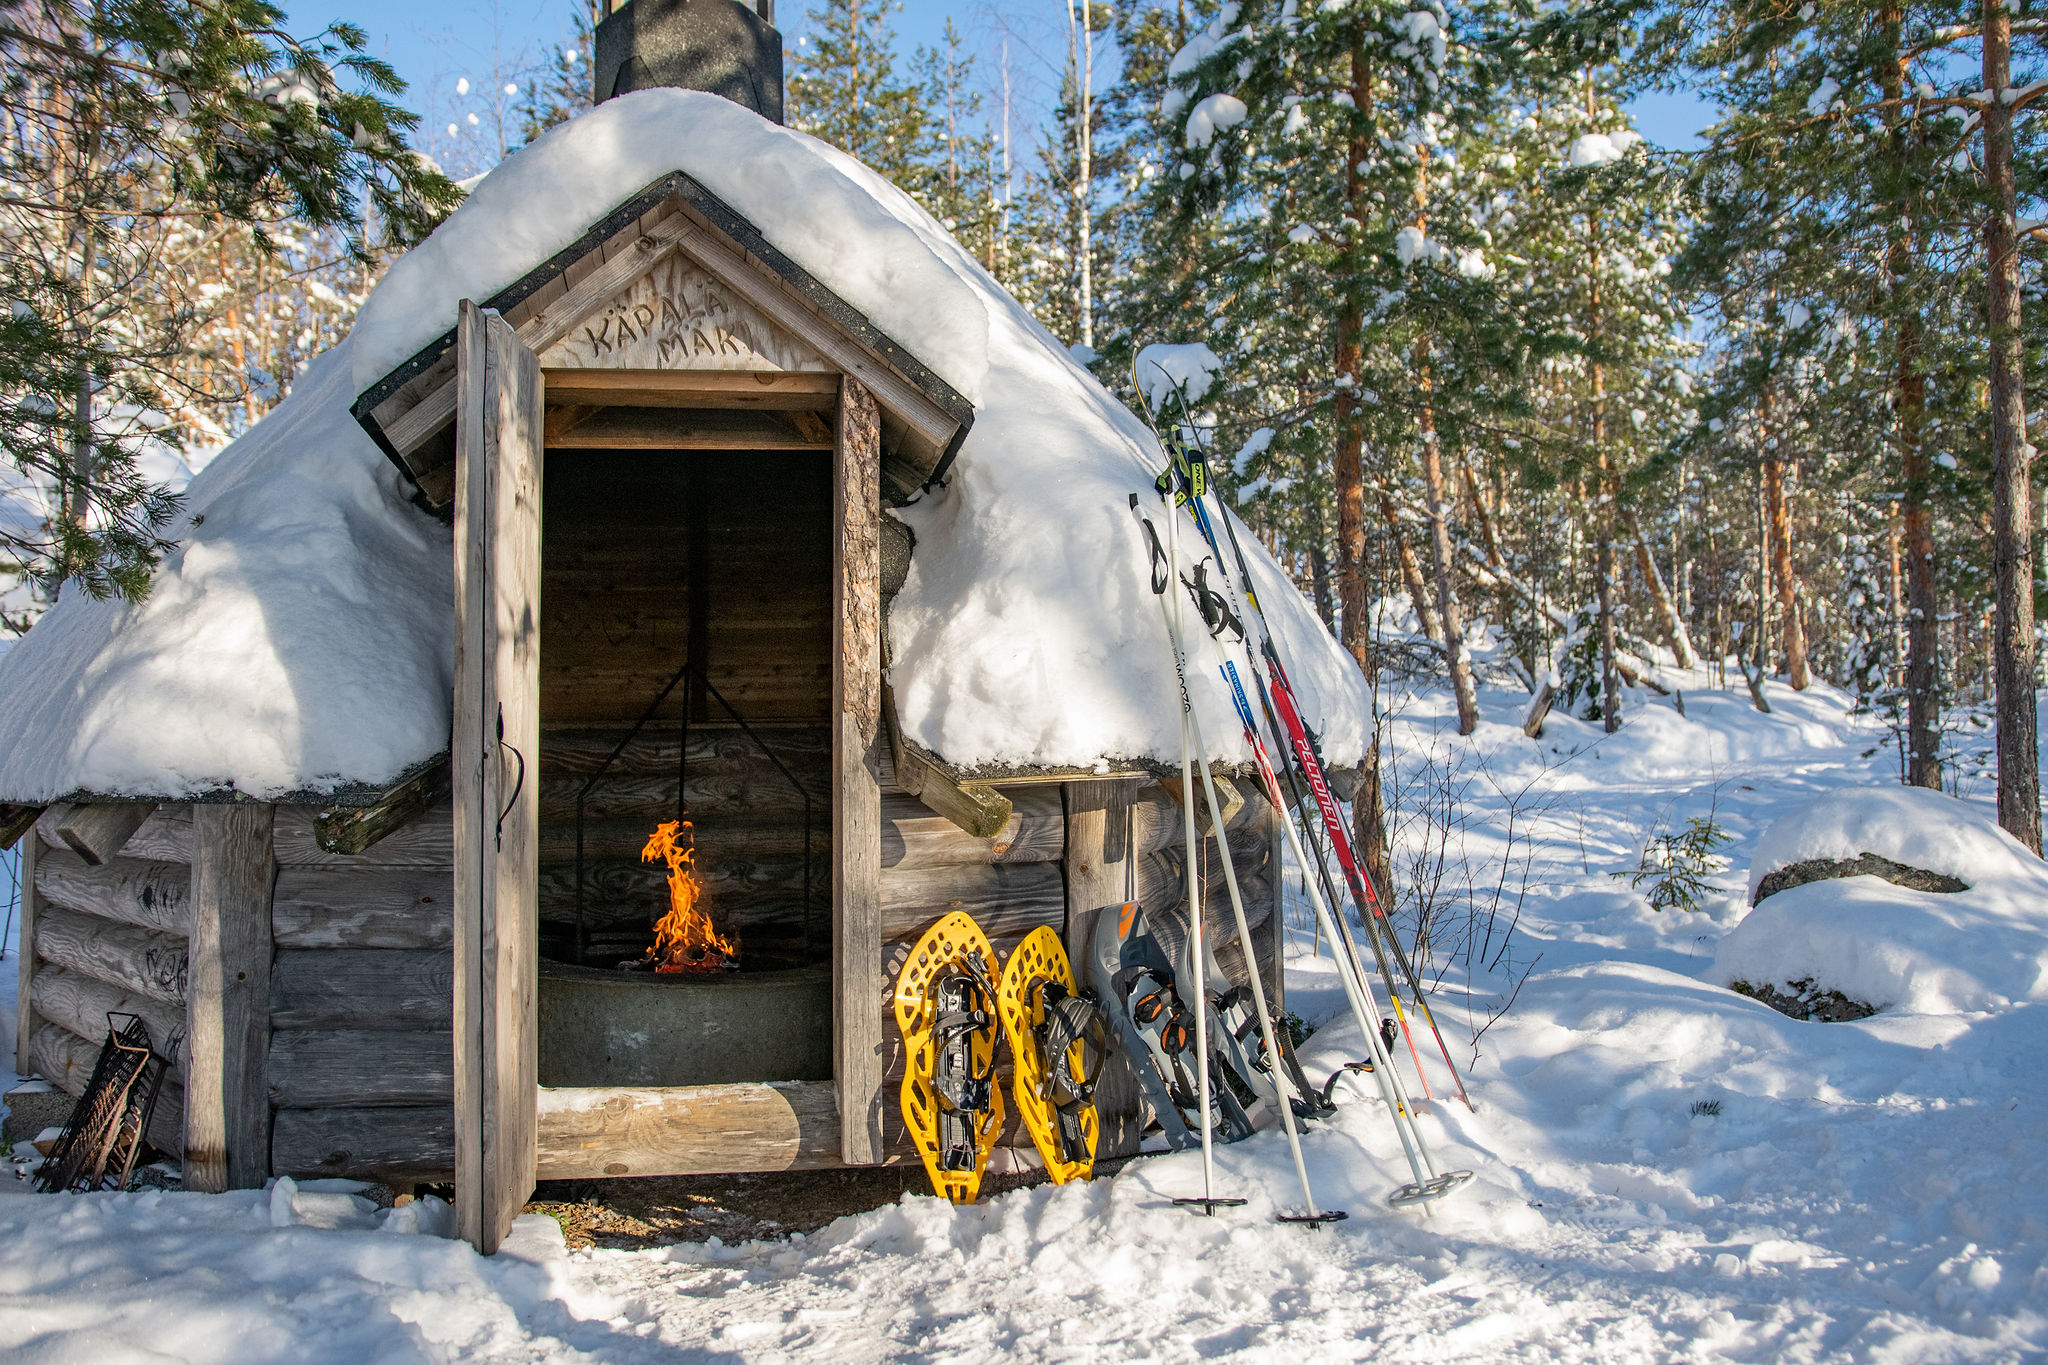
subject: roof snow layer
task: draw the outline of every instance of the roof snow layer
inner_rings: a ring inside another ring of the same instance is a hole
[[[891,681],[906,734],[957,765],[1099,765],[1119,759],[1179,760],[1174,664],[1129,495],[1161,519],[1151,477],[1162,460],[1153,437],[906,195],[846,155],[712,95],[661,88],[613,99],[510,156],[428,240],[394,265],[362,311],[350,340],[307,372],[290,398],[193,481],[187,504],[196,516],[142,604],[64,600],[0,660],[0,800],[41,801],[77,792],[174,798],[229,786],[256,797],[385,782],[448,745],[452,644],[450,531],[407,504],[397,475],[348,414],[351,400],[451,328],[460,298],[489,299],[570,245],[595,222],[669,171],[686,172],[975,405],[975,421],[944,487],[897,513],[917,535],[908,579],[890,612]],[[1334,765],[1356,764],[1365,750],[1366,681],[1253,536],[1241,537],[1305,715]],[[1211,758],[1246,757],[1228,693],[1189,610],[1192,695]],[[1192,519],[1180,516],[1182,554],[1200,544]]]

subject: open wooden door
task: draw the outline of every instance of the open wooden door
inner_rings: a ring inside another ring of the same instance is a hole
[[[456,635],[452,752],[455,870],[454,1050],[457,1218],[459,1234],[486,1255],[495,1251],[535,1187],[537,1152],[537,788],[543,391],[538,362],[500,315],[461,302],[457,342],[457,467],[454,531]]]

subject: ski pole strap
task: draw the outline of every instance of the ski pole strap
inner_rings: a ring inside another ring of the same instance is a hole
[[[1130,494],[1130,506],[1143,528],[1147,539],[1150,562],[1151,588],[1154,595],[1164,595],[1171,581],[1167,557],[1152,521],[1140,512],[1138,495]]]

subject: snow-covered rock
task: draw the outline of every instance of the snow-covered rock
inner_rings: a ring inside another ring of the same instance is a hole
[[[1833,792],[1778,821],[1760,838],[1751,868],[1751,896],[1768,875],[1801,863],[1854,861],[1866,854],[1961,881],[1966,889],[1954,892],[1915,890],[1869,875],[1813,881],[1765,897],[1720,943],[1714,969],[1720,982],[1783,985],[1800,982],[1882,1008],[1913,1014],[1979,1013],[2016,1003],[2048,1001],[2048,868],[1980,812],[1945,794],[1920,788],[1872,787]]]

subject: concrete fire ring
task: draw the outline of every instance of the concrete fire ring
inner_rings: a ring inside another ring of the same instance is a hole
[[[539,1083],[544,1086],[679,1086],[750,1082],[831,1079],[833,1054],[831,970],[823,965],[769,971],[732,973],[709,978],[593,969],[542,960],[538,982]]]

